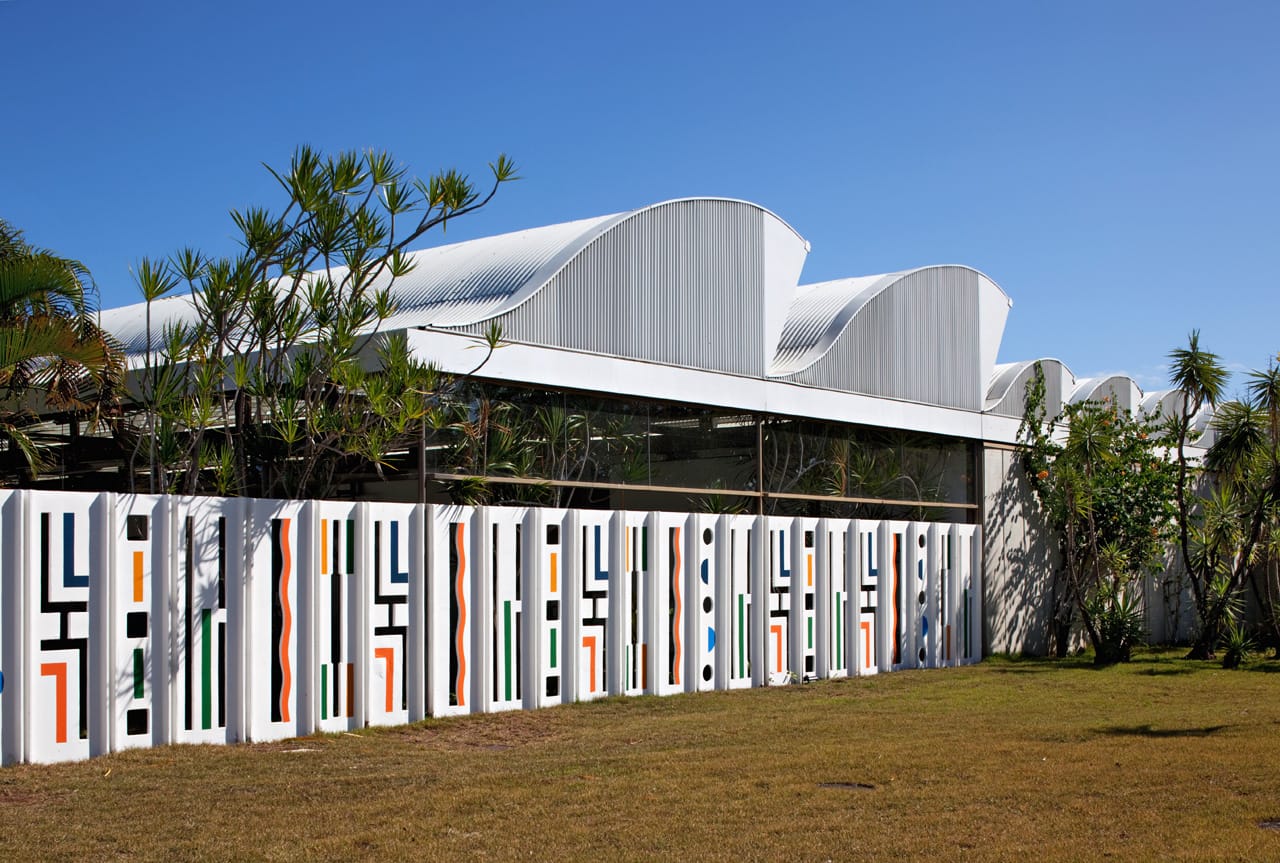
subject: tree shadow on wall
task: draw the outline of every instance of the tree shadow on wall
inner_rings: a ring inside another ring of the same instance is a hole
[[[999,451],[1002,466],[1000,482],[994,494],[988,497],[987,517],[983,537],[986,572],[984,604],[990,651],[1046,656],[1052,646],[1054,574],[1058,566],[1057,544],[1037,505],[1033,491],[1024,477],[1018,454]],[[991,578],[998,573],[1002,580]]]

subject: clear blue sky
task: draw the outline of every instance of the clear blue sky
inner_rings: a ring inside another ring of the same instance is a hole
[[[1147,389],[1163,385],[1165,354],[1193,328],[1235,368],[1262,367],[1280,348],[1280,289],[1275,262],[1280,229],[1280,2],[1086,2],[540,3],[242,2],[0,0],[0,73],[6,85],[0,134],[0,215],[25,230],[30,241],[87,262],[109,307],[136,301],[129,265],[189,244],[217,254],[234,249],[229,209],[280,202],[261,163],[284,164],[295,146],[388,149],[420,176],[453,165],[479,176],[500,151],[515,157],[525,179],[503,191],[487,212],[449,228],[449,241],[624,210],[674,197],[716,195],[749,199],[773,209],[813,243],[803,280],[816,281],[935,263],[965,263],[989,273],[1014,299],[1000,360],[1059,356],[1079,375],[1125,370]]]

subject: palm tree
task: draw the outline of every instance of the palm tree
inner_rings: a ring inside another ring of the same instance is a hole
[[[1210,658],[1217,628],[1211,624],[1209,611],[1213,603],[1209,589],[1213,575],[1200,566],[1192,553],[1191,532],[1191,496],[1187,487],[1191,472],[1185,450],[1191,431],[1192,422],[1205,406],[1215,407],[1223,395],[1229,376],[1218,355],[1200,348],[1198,329],[1189,334],[1187,347],[1174,349],[1169,355],[1171,383],[1183,393],[1181,409],[1173,419],[1173,435],[1175,439],[1178,464],[1177,493],[1179,543],[1183,562],[1190,581],[1202,630],[1191,654],[1197,658]]]
[[[93,319],[90,298],[92,283],[88,270],[81,263],[26,244],[21,231],[0,218],[0,439],[21,453],[27,466],[34,472],[40,467],[39,450],[30,430],[41,410],[51,409],[96,419],[113,396],[123,371],[119,355]]]

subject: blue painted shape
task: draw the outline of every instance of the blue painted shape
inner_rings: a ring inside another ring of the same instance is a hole
[[[928,620],[925,616],[921,618],[922,626],[922,636],[927,637],[929,629]]]
[[[779,530],[779,553],[780,577],[788,579],[791,577],[792,571],[787,565],[786,542],[786,530]]]
[[[0,694],[2,694],[4,689],[4,676],[3,672],[0,672]]]
[[[709,584],[709,561],[704,559],[701,563],[700,572],[701,581],[705,584]]]
[[[391,568],[390,583],[395,584],[408,584],[408,571],[399,571],[399,521],[391,521],[390,526],[391,560]]]
[[[878,578],[878,569],[874,564],[874,533],[866,533],[867,547],[867,555],[869,574],[870,578]]]
[[[598,581],[607,581],[609,576],[608,569],[601,569],[601,526],[597,525],[594,528],[594,579]]]
[[[75,573],[74,561],[75,541],[75,513],[63,513],[63,586],[67,588],[88,588],[90,579],[88,574],[79,575]]]
[[[708,639],[708,645],[707,649],[709,654],[714,650],[716,642],[716,636],[714,628],[709,627],[707,631]]]
[[[918,562],[918,579],[922,582],[925,578],[924,563],[923,559]]]

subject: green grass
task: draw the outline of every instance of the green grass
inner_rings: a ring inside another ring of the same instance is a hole
[[[54,767],[26,766],[0,769],[0,855],[7,859],[355,859],[1044,860],[1279,860],[1280,834],[1257,826],[1280,815],[1280,674],[1280,663],[1258,662],[1237,673],[1155,652],[1119,667],[1095,671],[1085,659],[1056,662],[998,658],[969,669],[904,673],[781,688],[658,698],[618,699],[539,711],[429,721],[414,726],[251,746],[162,748]]]

